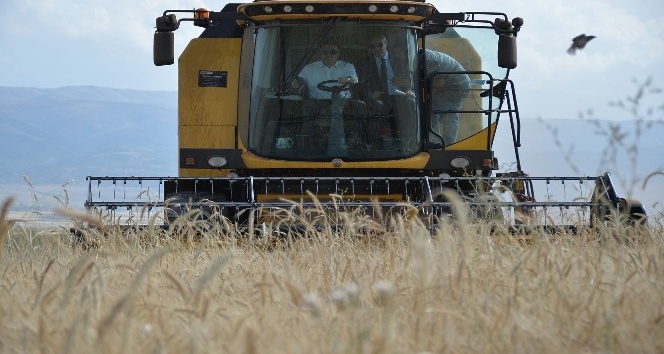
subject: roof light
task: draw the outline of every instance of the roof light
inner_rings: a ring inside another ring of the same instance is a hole
[[[194,20],[193,22],[195,26],[203,27],[207,27],[210,23],[209,12],[206,8],[200,7],[202,8],[197,8],[194,12],[193,17],[194,15]]]
[[[206,8],[202,7],[201,8],[197,8],[194,13],[194,19],[209,19],[209,12]]]
[[[310,5],[308,5],[305,7],[305,11],[309,13],[312,13],[314,10],[314,6]]]
[[[464,157],[455,157],[450,161],[450,165],[455,168],[465,168],[469,166],[470,165],[470,161],[468,158]]]
[[[368,9],[370,11],[368,12],[374,13],[376,12],[378,8],[377,7],[376,5],[370,5]]]

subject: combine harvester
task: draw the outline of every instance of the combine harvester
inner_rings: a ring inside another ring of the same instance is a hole
[[[332,212],[359,208],[365,212],[402,212],[406,204],[426,221],[453,213],[453,204],[448,191],[453,191],[478,221],[491,220],[518,232],[564,227],[592,226],[618,219],[637,224],[646,220],[644,208],[636,201],[623,200],[617,193],[609,174],[580,177],[531,177],[522,171],[519,155],[521,122],[513,83],[508,76],[517,65],[516,38],[524,20],[492,12],[446,13],[423,1],[379,0],[364,1],[318,0],[258,0],[250,3],[228,4],[221,11],[195,10],[168,10],[156,19],[154,42],[154,62],[157,66],[174,64],[174,32],[187,21],[203,28],[199,37],[191,40],[179,58],[178,177],[89,177],[89,194],[85,206],[105,217],[108,223],[118,223],[120,216],[146,209],[162,215],[165,228],[190,210],[200,210],[203,219],[220,215],[237,226],[274,223],[285,210],[305,210],[322,208]],[[339,44],[339,59],[356,66],[359,82],[343,83],[322,81],[317,88],[332,92],[330,101],[313,104],[307,90],[293,90],[303,67],[319,59],[319,46],[332,41]],[[391,91],[388,103],[374,101],[366,94],[369,79],[361,64],[372,57],[369,41],[376,34],[384,35],[391,57],[400,58],[402,80]],[[433,84],[440,78],[447,78],[466,74],[471,84],[461,107],[455,110],[441,110]],[[493,144],[500,121],[510,130],[518,171],[499,174]],[[449,54],[464,67],[464,72],[426,70],[425,49]],[[460,115],[460,124],[456,140],[446,141],[436,116],[453,113]]]

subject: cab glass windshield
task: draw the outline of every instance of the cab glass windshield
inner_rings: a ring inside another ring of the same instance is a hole
[[[260,156],[278,159],[313,161],[328,161],[334,158],[342,158],[347,161],[384,160],[409,157],[418,153],[422,148],[420,116],[420,105],[416,31],[403,25],[374,23],[370,24],[334,19],[327,23],[269,24],[255,30],[255,51],[251,85],[249,150]],[[381,58],[390,58],[386,65]]]

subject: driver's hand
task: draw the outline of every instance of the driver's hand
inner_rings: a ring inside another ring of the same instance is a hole
[[[349,76],[345,77],[339,77],[338,79],[338,83],[343,85],[345,84],[349,84],[354,82],[353,78]]]

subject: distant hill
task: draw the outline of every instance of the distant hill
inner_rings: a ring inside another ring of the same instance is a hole
[[[0,87],[0,149],[6,153],[0,154],[0,199],[11,194],[19,196],[21,205],[30,206],[35,192],[40,202],[44,199],[62,198],[62,185],[66,185],[72,206],[82,205],[85,195],[85,177],[89,175],[142,176],[175,176],[177,172],[177,93],[115,89],[89,86],[46,89]],[[637,137],[634,132],[635,121],[614,122],[608,121],[591,122],[571,119],[543,120],[523,119],[522,124],[520,152],[523,170],[534,176],[558,175],[591,175],[610,171],[625,185],[633,175],[631,161],[637,162],[637,176],[644,177],[651,172],[664,169],[664,125],[657,123],[648,127]],[[515,170],[514,153],[511,143],[509,121],[504,120],[499,127],[495,146],[496,154],[503,169]],[[655,203],[664,193],[664,178],[657,177],[646,192],[636,188],[635,195],[643,195],[646,203]],[[622,133],[625,146],[614,153],[610,149],[617,141],[601,134],[604,130],[617,137]],[[639,148],[638,158],[632,160],[625,153],[631,145]],[[22,177],[27,176],[34,186],[32,190]],[[615,156],[617,164],[605,160]]]
[[[177,175],[177,93],[124,90],[90,86],[47,89],[0,87],[0,149],[5,152],[0,157],[0,196],[17,193],[21,198],[30,191],[23,179],[25,175],[36,186],[47,186],[47,190],[57,190],[57,186],[73,181],[68,188],[81,187],[87,175]],[[75,204],[83,204],[80,199]]]
[[[45,183],[80,178],[90,174],[113,174],[117,173],[152,174],[176,174],[177,132],[177,94],[173,92],[152,92],[91,87],[68,87],[57,89],[40,89],[0,87],[0,149],[8,153],[0,155],[0,182],[16,181],[17,176],[27,175],[36,183]]]
[[[572,119],[527,119],[522,121],[520,154],[524,164],[524,170],[534,170],[539,174],[544,171],[557,171],[564,173],[578,172],[588,174],[594,174],[602,171],[615,170],[625,171],[635,162],[638,168],[651,170],[664,168],[664,158],[659,152],[664,146],[661,136],[664,131],[664,122],[644,121],[638,123],[632,120],[618,121],[601,120],[595,121]],[[514,155],[509,134],[509,122],[504,122],[499,128],[499,134],[505,134],[502,140],[500,136],[496,139],[496,155],[510,157]],[[634,160],[628,155],[631,151],[635,152]],[[641,132],[636,131],[639,123]],[[615,163],[610,162],[614,159]]]

